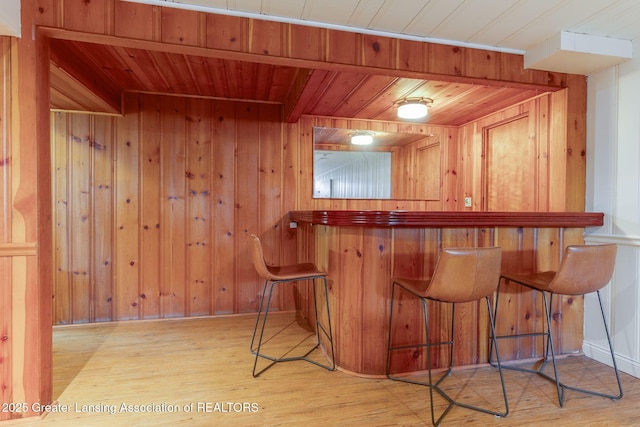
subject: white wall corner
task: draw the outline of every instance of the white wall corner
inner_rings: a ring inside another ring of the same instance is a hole
[[[633,44],[631,40],[627,40],[562,31],[554,36],[527,50],[524,56],[524,67],[549,71],[586,75],[621,63],[633,57]]]

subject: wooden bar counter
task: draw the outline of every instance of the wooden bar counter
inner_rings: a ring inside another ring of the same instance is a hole
[[[382,377],[385,372],[390,297],[392,277],[427,278],[431,275],[440,250],[444,247],[476,247],[499,246],[503,249],[502,271],[530,272],[556,269],[565,245],[583,243],[584,227],[603,225],[603,213],[565,212],[471,212],[361,211],[291,211],[290,220],[298,223],[298,261],[312,261],[329,273],[330,290],[329,295],[337,366],[342,370],[363,376]],[[469,303],[456,306],[455,337],[465,343],[454,355],[454,364],[458,366],[484,363],[488,361],[489,321],[485,308],[477,303]],[[497,321],[498,334],[504,333],[513,328],[532,330],[542,324],[544,314],[537,295],[514,286],[504,286]],[[557,353],[579,352],[582,344],[583,297],[567,297],[554,301],[553,314]],[[394,311],[394,344],[414,343],[424,335],[421,308],[416,301],[401,296]],[[504,340],[500,343],[501,357],[506,360],[535,358],[542,353],[541,340],[528,339]],[[409,348],[404,352],[396,352],[391,362],[392,372],[412,372],[426,369],[426,356],[421,348]],[[434,304],[429,307],[429,320],[434,339],[445,337],[450,317],[450,306]],[[447,363],[446,348],[432,352],[432,359],[439,365]]]

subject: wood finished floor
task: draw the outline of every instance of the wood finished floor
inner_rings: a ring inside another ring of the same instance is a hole
[[[257,378],[252,377],[253,358],[248,349],[255,316],[152,321],[60,327],[54,329],[54,397],[59,407],[69,409],[68,413],[50,413],[41,420],[10,422],[6,424],[80,426],[292,426],[414,426],[431,424],[427,388],[383,379],[360,378],[338,371],[330,372],[305,362],[293,362],[276,365]],[[540,377],[507,370],[505,376],[510,408],[509,416],[503,419],[454,406],[442,425],[528,426],[533,425],[576,426],[640,426],[640,380],[622,373],[625,396],[618,401],[568,391],[564,408],[558,406],[554,385]],[[500,401],[501,394],[496,371],[489,367],[459,370],[447,385],[465,384],[461,393],[476,404],[487,404],[487,400]],[[581,356],[563,358],[562,368],[567,380],[576,372],[582,385],[592,384],[611,390],[613,373],[610,368]],[[276,330],[284,330],[269,345],[284,339],[290,344],[304,341],[306,331],[301,329],[291,313],[279,313],[272,318]],[[155,412],[127,412],[133,405],[154,405]],[[445,405],[441,400],[436,406],[439,412]]]

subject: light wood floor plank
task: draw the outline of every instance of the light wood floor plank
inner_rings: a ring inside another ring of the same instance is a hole
[[[51,413],[34,425],[89,426],[212,426],[286,426],[293,425],[316,426],[407,426],[430,425],[428,390],[423,387],[388,380],[356,377],[339,371],[330,372],[304,362],[285,363],[274,366],[258,378],[251,377],[253,358],[248,349],[255,317],[247,316],[130,322],[62,327],[54,328],[54,393],[57,404],[71,410],[66,413]],[[511,413],[505,419],[454,407],[444,421],[444,425],[526,426],[544,424],[557,426],[604,425],[613,426],[640,425],[640,413],[636,408],[640,395],[640,380],[623,374],[624,399],[617,401],[568,391],[564,409],[558,406],[554,386],[543,378],[506,370],[505,375]],[[496,371],[489,367],[456,371],[454,378],[446,380],[455,394],[457,385],[463,384],[461,394],[479,404],[499,404],[501,397]],[[583,357],[566,357],[562,361],[563,373],[586,386],[592,383],[605,389],[613,387],[612,369]],[[281,333],[268,342],[272,351],[278,351],[278,339],[286,339],[288,344],[300,342],[308,332],[300,329],[292,313],[278,313],[272,317],[274,327],[269,333],[281,329],[300,331],[296,334]],[[126,406],[156,404],[158,412],[125,412]],[[443,402],[438,402],[438,410],[444,408]]]

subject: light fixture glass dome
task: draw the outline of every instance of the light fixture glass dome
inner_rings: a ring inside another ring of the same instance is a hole
[[[371,133],[365,132],[356,132],[352,134],[351,135],[351,143],[354,145],[370,145],[373,141],[373,136]]]
[[[434,102],[428,98],[409,98],[403,100],[398,103],[397,112],[397,116],[402,119],[411,119],[409,120],[425,118],[428,114],[428,106]]]

